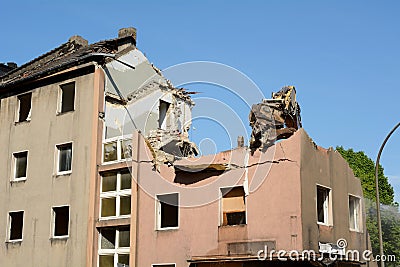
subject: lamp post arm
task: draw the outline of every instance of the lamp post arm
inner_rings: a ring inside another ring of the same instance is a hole
[[[378,234],[379,238],[380,254],[381,259],[380,262],[380,267],[384,267],[384,261],[382,261],[382,257],[384,254],[383,244],[382,229],[381,216],[380,207],[379,186],[378,172],[379,168],[379,163],[380,159],[383,149],[387,142],[390,137],[394,132],[400,125],[400,123],[398,123],[390,132],[386,137],[379,150],[376,162],[375,169],[375,180],[376,200],[377,217],[378,225]]]

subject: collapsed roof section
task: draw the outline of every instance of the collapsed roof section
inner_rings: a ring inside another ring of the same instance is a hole
[[[297,130],[302,127],[300,113],[300,107],[296,100],[296,91],[294,86],[285,86],[278,93],[273,93],[271,99],[265,99],[260,103],[253,105],[249,115],[250,125],[252,128],[252,132],[250,142],[250,147],[253,152],[258,148],[265,149],[272,145],[275,141],[288,138]]]
[[[17,89],[25,86],[37,80],[73,67],[81,65],[89,62],[93,62],[103,63],[106,59],[105,54],[118,56],[126,53],[126,49],[132,50],[136,44],[136,28],[123,28],[119,32],[118,38],[97,42],[89,45],[87,40],[79,36],[72,36],[67,42],[52,50],[36,58],[29,62],[11,70],[4,75],[0,77],[0,95],[11,95],[10,89]]]

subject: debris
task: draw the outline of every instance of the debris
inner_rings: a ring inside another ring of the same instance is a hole
[[[265,99],[260,103],[253,105],[249,115],[250,125],[252,128],[252,133],[250,141],[250,147],[253,153],[257,148],[266,148],[275,143],[275,141],[288,138],[298,129],[302,127],[300,113],[300,108],[296,100],[296,91],[294,86],[285,86],[278,93],[273,93],[271,99]]]

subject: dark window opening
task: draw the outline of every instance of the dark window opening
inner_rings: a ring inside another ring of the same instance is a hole
[[[170,103],[160,100],[159,113],[159,128],[165,130],[167,125],[166,124],[166,119],[168,110],[170,106]]]
[[[26,177],[27,169],[27,161],[28,153],[26,150],[25,152],[21,152],[17,153],[14,154],[15,162],[15,174],[14,178],[24,178]]]
[[[62,207],[53,207],[54,219],[54,236],[67,236],[69,231],[69,206],[64,206]]]
[[[243,210],[243,212],[240,212],[226,213],[227,221],[227,225],[235,225],[246,224],[246,214]]]
[[[75,90],[75,83],[68,83],[70,84],[61,85],[61,107],[60,112],[62,113],[72,111],[74,110]]]
[[[22,211],[18,211],[20,212],[11,212],[9,213],[10,219],[10,231],[9,240],[22,240],[23,224],[23,218],[24,212]]]
[[[100,230],[101,236],[101,249],[114,249],[116,244],[116,229],[114,228],[103,228]]]
[[[222,198],[222,225],[237,225],[246,224],[246,215],[245,198],[245,194],[244,189],[241,185],[240,187],[226,188],[221,188]]]
[[[328,224],[329,202],[329,189],[327,188],[322,187],[318,186],[317,189],[317,210],[318,222]]]
[[[31,101],[32,93],[28,93],[23,95],[18,96],[19,107],[18,122],[21,122],[30,120],[31,110]]]
[[[68,144],[66,144],[57,146],[59,156],[58,163],[58,172],[70,171],[71,170],[72,160],[72,144],[70,143]]]
[[[173,193],[175,194],[160,195],[158,196],[159,206],[160,226],[160,228],[177,227],[178,227],[178,218],[179,214],[178,199],[179,198],[177,193]]]

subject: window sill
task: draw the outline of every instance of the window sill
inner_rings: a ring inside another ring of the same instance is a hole
[[[72,174],[72,171],[66,171],[64,172],[60,172],[55,174],[54,176],[57,178],[57,177],[68,176]]]
[[[329,224],[321,222],[317,222],[317,225],[322,226],[329,227],[333,227],[333,224]]]
[[[76,110],[70,110],[72,111],[61,112],[57,112],[56,115],[57,116],[61,116],[67,114],[72,113]]]
[[[6,240],[5,243],[8,244],[21,244],[23,240],[24,239],[18,239],[16,240]]]
[[[170,231],[179,230],[179,226],[177,227],[171,227],[159,228],[155,230],[157,231],[161,231],[159,232],[166,231]]]
[[[21,121],[16,121],[15,120],[14,125],[21,125],[29,123],[31,120],[30,118],[29,120]]]
[[[349,231],[352,232],[361,234],[364,232],[361,230],[355,229],[351,229],[350,227]]]
[[[16,183],[23,183],[27,181],[27,178],[25,177],[21,178],[17,178],[10,180],[10,183],[13,183],[11,184]]]

